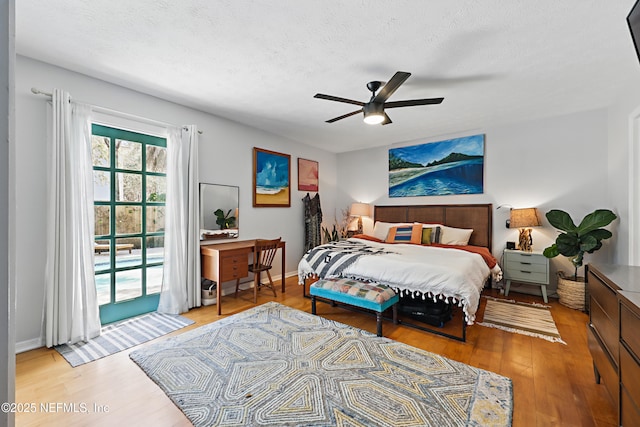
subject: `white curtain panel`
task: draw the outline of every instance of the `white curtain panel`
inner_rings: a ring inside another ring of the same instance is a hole
[[[52,104],[49,127],[48,158],[47,225],[45,281],[45,304],[44,321],[46,346],[50,347],[61,344],[85,341],[100,335],[100,324],[94,273],[94,229],[93,176],[91,150],[91,110],[89,106],[71,102],[70,94],[55,88],[52,95]]]
[[[167,145],[167,187],[163,284],[158,308],[158,312],[173,314],[183,313],[194,307],[201,306],[200,274],[199,218],[198,131],[195,125],[170,130]]]

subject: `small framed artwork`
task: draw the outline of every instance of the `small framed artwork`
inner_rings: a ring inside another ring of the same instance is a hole
[[[318,192],[318,176],[319,166],[317,161],[309,160],[308,159],[298,158],[298,191],[307,191]]]
[[[271,151],[254,147],[253,152],[253,207],[290,207],[290,155]]]

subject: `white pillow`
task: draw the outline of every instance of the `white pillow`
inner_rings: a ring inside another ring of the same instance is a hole
[[[376,221],[374,225],[373,236],[383,241],[386,241],[389,231],[393,227],[412,225],[407,223],[393,223],[378,221]]]
[[[423,224],[423,228],[427,228],[439,226],[440,228],[440,234],[438,243],[450,245],[459,245],[463,246],[467,245],[471,235],[473,233],[473,229],[464,229],[451,227],[439,224]]]
[[[468,245],[469,240],[474,229],[464,229],[456,228],[445,226],[441,226],[441,230],[440,243],[450,245],[461,245],[463,246]]]

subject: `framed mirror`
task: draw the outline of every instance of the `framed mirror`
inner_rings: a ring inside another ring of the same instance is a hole
[[[238,216],[239,200],[239,187],[224,185],[204,183],[200,183],[200,240],[239,238],[239,220]]]

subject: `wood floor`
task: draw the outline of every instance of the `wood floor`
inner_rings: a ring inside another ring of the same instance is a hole
[[[567,345],[475,325],[467,328],[467,342],[463,343],[385,322],[384,335],[390,338],[480,368],[492,371],[511,378],[513,382],[514,398],[513,426],[615,426],[617,422],[613,404],[602,385],[595,384],[591,361],[587,346],[586,329],[587,315],[560,305],[556,300],[550,299],[551,311],[560,333]],[[24,410],[35,407],[35,413],[23,412],[16,414],[16,426],[159,426],[190,426],[188,420],[161,390],[130,360],[126,351],[77,367],[73,368],[54,350],[42,348],[17,355],[16,372],[16,400]],[[237,299],[232,296],[223,297],[223,316],[217,316],[215,305],[192,310],[185,315],[197,323],[173,334],[181,333],[253,307],[253,293],[249,291],[240,294]],[[319,314],[337,321],[375,332],[375,317],[319,303]],[[295,277],[287,279],[287,292],[274,299],[286,305],[310,312],[310,300],[302,297],[302,290]],[[509,296],[522,301],[541,301],[535,297],[514,293]],[[258,304],[273,300],[271,292],[260,292]],[[478,315],[480,320],[484,305],[484,298]]]

